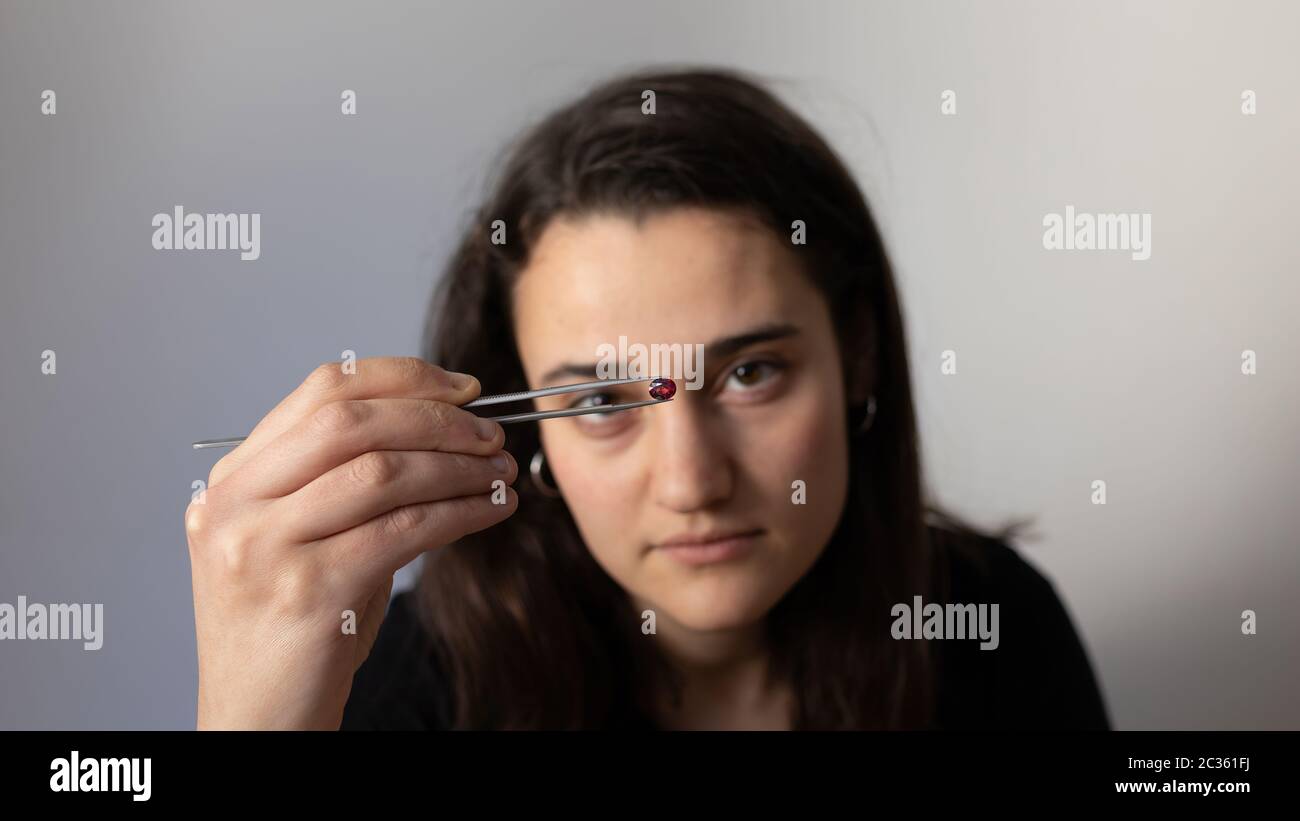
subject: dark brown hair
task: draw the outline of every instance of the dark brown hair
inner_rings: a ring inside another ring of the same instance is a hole
[[[814,566],[767,615],[766,626],[775,674],[791,682],[797,695],[793,726],[806,729],[926,727],[932,720],[934,675],[925,643],[890,638],[891,605],[929,594],[933,577],[927,511],[958,530],[975,532],[923,499],[919,449],[899,298],[883,242],[862,194],[840,159],[811,127],[757,83],[729,70],[684,70],[630,74],[605,83],[545,118],[513,146],[486,201],[473,218],[436,291],[429,319],[426,357],[449,369],[473,374],[495,394],[527,389],[511,320],[511,288],[541,232],[552,218],[607,210],[635,217],[683,205],[744,210],[788,237],[795,219],[806,225],[806,244],[790,246],[802,257],[804,271],[831,309],[845,367],[846,392],[860,378],[877,399],[876,418],[865,435],[854,434],[865,408],[849,407],[850,492],[835,533]],[[543,497],[524,474],[517,483],[520,509],[503,523],[427,555],[419,589],[424,613],[452,691],[455,726],[467,728],[566,728],[640,726],[653,721],[654,692],[674,693],[679,681],[644,635],[626,594],[591,557],[562,499]],[[506,447],[524,467],[540,445],[536,425],[507,425]],[[509,242],[493,245],[490,225],[500,219]],[[655,113],[643,113],[643,91],[655,92]]]

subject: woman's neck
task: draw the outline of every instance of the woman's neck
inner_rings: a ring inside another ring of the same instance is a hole
[[[656,620],[656,633],[648,637],[678,674],[681,685],[681,701],[672,704],[667,691],[661,692],[656,718],[663,729],[790,729],[794,694],[787,683],[772,680],[770,655],[762,623],[724,630],[696,631],[664,618],[662,612]]]

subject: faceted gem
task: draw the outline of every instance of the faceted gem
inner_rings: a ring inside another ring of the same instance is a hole
[[[655,399],[660,401],[670,399],[675,395],[676,390],[676,386],[673,380],[666,378],[656,378],[651,383],[649,389],[650,396]]]

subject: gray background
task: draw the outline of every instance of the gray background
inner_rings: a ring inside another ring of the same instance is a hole
[[[85,653],[77,642],[0,642],[0,728],[192,728],[196,679],[190,579],[181,512],[216,456],[190,450],[190,440],[245,432],[314,366],[352,348],[361,356],[417,353],[426,295],[503,141],[554,105],[614,71],[651,63],[700,62],[754,69],[822,129],[853,166],[879,216],[899,271],[912,344],[927,469],[936,497],[983,524],[1016,514],[1037,514],[1041,539],[1020,546],[1056,583],[1085,635],[1119,728],[1300,728],[1298,558],[1300,463],[1296,229],[1300,11],[1291,3],[439,3],[4,3],[0,7],[0,601],[104,602],[105,648]],[[1090,212],[1152,212],[1152,259],[1133,263],[1126,253],[1043,251],[1041,219],[1069,204]],[[262,258],[241,263],[236,252],[155,252],[150,218],[179,204],[189,211],[262,213]],[[1240,635],[1239,613],[1258,611],[1259,635]],[[358,91],[358,116],[338,112],[343,88]],[[958,116],[939,116],[939,94],[957,91]],[[1090,504],[1090,481],[1108,480],[1108,505]],[[942,350],[958,351],[958,375],[939,374]],[[1259,374],[1239,373],[1244,348],[1258,351]],[[40,92],[57,91],[58,114],[40,115]],[[1255,89],[1260,113],[1242,116],[1239,95]],[[57,351],[58,375],[41,375],[40,353]]]

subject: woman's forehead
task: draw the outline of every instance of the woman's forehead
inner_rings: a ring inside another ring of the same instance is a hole
[[[577,348],[625,335],[646,343],[706,341],[732,331],[778,321],[800,311],[812,288],[798,272],[798,260],[770,230],[722,213],[685,209],[653,215],[638,224],[628,217],[601,215],[552,223],[540,237],[529,264],[519,279],[514,294],[516,330],[522,344],[542,344],[545,338],[564,337]]]

